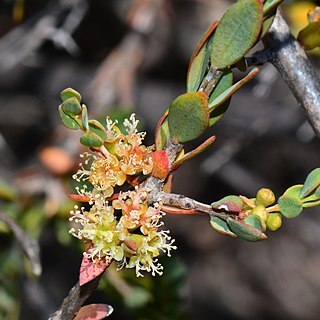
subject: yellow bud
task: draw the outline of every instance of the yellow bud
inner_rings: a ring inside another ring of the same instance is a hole
[[[275,214],[269,214],[267,221],[267,228],[271,231],[275,231],[281,227],[282,223],[282,218],[281,214],[277,213],[273,213]]]
[[[273,192],[269,189],[265,188],[263,188],[259,190],[256,197],[256,205],[262,205],[266,207],[273,204],[275,201],[275,196]]]
[[[266,222],[268,217],[268,213],[266,209],[263,205],[257,205],[256,207],[252,209],[251,214],[253,214],[257,216],[264,222]]]

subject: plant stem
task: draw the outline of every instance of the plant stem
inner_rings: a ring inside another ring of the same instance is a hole
[[[299,104],[304,110],[311,126],[319,139],[320,137],[320,82],[313,67],[307,57],[304,51],[296,39],[291,35],[289,27],[278,10],[273,23],[269,31],[266,35],[263,40],[265,47],[273,52],[272,57],[270,61],[276,68],[294,95]]]
[[[64,300],[60,307],[55,313],[50,316],[48,320],[72,320],[83,304],[91,295],[98,285],[102,276],[105,273],[103,273],[97,277],[90,282],[82,286],[81,287],[79,282],[70,290],[68,296]]]
[[[200,87],[199,92],[205,92],[207,96],[208,98],[220,79],[223,73],[222,71],[216,69],[212,66],[210,66],[208,73],[204,79]]]

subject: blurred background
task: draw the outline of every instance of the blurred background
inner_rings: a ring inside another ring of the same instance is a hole
[[[59,92],[71,86],[81,93],[92,117],[112,116],[122,118],[135,111],[141,121],[141,129],[148,132],[147,144],[152,144],[153,134],[157,121],[174,98],[185,92],[185,79],[189,59],[202,34],[212,22],[218,19],[233,1],[219,0],[32,0],[1,0],[0,8],[0,213],[14,218],[30,238],[39,240],[43,273],[40,277],[32,276],[31,265],[5,223],[0,222],[0,319],[12,320],[45,319],[56,310],[77,280],[82,250],[81,243],[68,234],[68,214],[74,204],[66,195],[74,192],[74,183],[70,177],[77,169],[81,150],[78,132],[72,132],[61,125],[58,114]],[[320,319],[320,209],[310,209],[294,220],[286,220],[278,233],[270,233],[267,241],[256,244],[225,237],[213,231],[206,216],[166,216],[166,225],[176,240],[178,248],[173,258],[163,260],[165,271],[162,277],[135,278],[133,270],[117,272],[111,268],[107,271],[98,291],[90,298],[90,302],[111,304],[115,309],[111,319],[200,319]],[[175,176],[174,192],[189,196],[203,202],[210,203],[230,194],[254,196],[260,187],[269,187],[279,196],[291,185],[302,183],[309,172],[319,166],[320,146],[294,97],[271,65],[265,65],[259,75],[235,95],[225,116],[210,132],[218,137],[212,148],[184,165]],[[295,34],[307,24],[306,13],[317,1],[285,1],[284,12]],[[315,68],[319,70],[320,63],[318,50],[309,55]],[[186,146],[191,148],[197,145],[197,141]]]

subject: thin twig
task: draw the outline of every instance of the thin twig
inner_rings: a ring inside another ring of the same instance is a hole
[[[270,62],[274,65],[295,96],[299,104],[305,111],[310,124],[318,137],[320,138],[320,82],[313,67],[307,57],[304,51],[296,39],[291,35],[289,27],[279,12],[277,12],[273,23],[269,31],[264,38],[264,44],[266,48],[273,51],[273,57]]]
[[[215,69],[212,65],[209,69],[208,73],[204,79],[200,87],[199,91],[201,92],[205,92],[207,95],[209,97],[211,93],[220,79],[223,73],[222,71]]]
[[[97,277],[90,282],[82,286],[81,287],[79,282],[70,290],[68,296],[64,300],[61,306],[55,313],[50,316],[48,320],[69,320],[73,319],[75,315],[79,310],[84,303],[91,295],[98,285],[102,276],[105,273],[103,273]]]
[[[0,213],[0,221],[4,222],[10,229],[13,233],[19,244],[30,261],[34,275],[40,276],[42,272],[42,268],[40,260],[40,249],[39,245],[37,241],[29,238],[23,229],[18,225],[14,219],[1,212]]]

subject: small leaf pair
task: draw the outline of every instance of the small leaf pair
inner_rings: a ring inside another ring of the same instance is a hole
[[[281,214],[288,218],[293,218],[298,216],[302,212],[303,208],[312,207],[320,205],[320,168],[316,168],[308,175],[303,185],[296,185],[286,190],[286,192],[278,199],[278,204]]]
[[[210,221],[211,226],[218,232],[225,235],[232,237],[238,237],[248,241],[253,242],[259,241],[267,239],[267,237],[261,230],[261,224],[259,219],[255,216],[251,216],[244,220],[240,220],[230,217],[228,217],[225,221],[217,217],[212,217]]]
[[[80,138],[80,143],[88,147],[94,148],[98,148],[102,146],[103,142],[106,138],[106,130],[100,122],[96,120],[88,120],[88,113],[87,108],[83,103],[81,106],[81,96],[78,92],[71,88],[68,88],[61,92],[60,96],[63,101],[59,108],[59,113],[63,124],[68,128],[73,130],[77,130],[81,129],[84,133]]]

